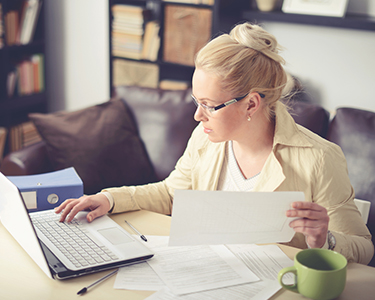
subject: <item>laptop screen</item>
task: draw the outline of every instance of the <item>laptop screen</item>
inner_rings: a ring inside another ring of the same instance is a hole
[[[0,219],[3,225],[29,255],[38,265],[49,278],[53,278],[45,256],[42,250],[41,245],[32,224],[25,205],[18,188],[1,173],[0,174]]]

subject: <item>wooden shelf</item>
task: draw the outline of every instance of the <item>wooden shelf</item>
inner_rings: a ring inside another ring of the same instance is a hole
[[[243,18],[253,22],[267,21],[289,23],[310,25],[331,27],[349,29],[353,29],[371,31],[375,31],[375,18],[369,16],[349,14],[345,18],[308,15],[297,14],[283,13],[282,11],[264,12],[254,10],[252,11],[243,11]]]
[[[0,102],[0,107],[1,115],[22,109],[26,109],[46,104],[46,94],[47,93],[43,92],[41,93],[33,94],[11,98],[4,101]]]

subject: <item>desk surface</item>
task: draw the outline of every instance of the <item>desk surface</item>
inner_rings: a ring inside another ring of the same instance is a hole
[[[49,299],[59,299],[64,300],[79,297],[86,299],[143,299],[152,294],[153,292],[140,291],[118,290],[113,288],[115,276],[98,285],[83,296],[76,296],[77,291],[93,282],[108,273],[107,271],[85,276],[78,278],[61,281],[49,279],[19,245],[0,223],[0,299],[4,300],[25,299],[36,299],[40,300]],[[375,268],[353,263],[348,266],[347,282],[345,290],[339,299],[370,299],[375,293]],[[112,215],[111,217],[126,229],[127,229],[123,220],[128,219],[136,228],[146,235],[169,235],[170,222],[170,218],[166,216],[146,211],[138,211],[122,214]],[[281,290],[270,299],[306,299],[299,295],[285,290]],[[287,246],[279,246],[291,259],[298,250]]]

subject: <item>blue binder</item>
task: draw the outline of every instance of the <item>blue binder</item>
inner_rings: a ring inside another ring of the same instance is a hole
[[[51,209],[59,205],[68,198],[80,198],[83,194],[83,183],[73,167],[71,167],[66,169],[42,174],[17,176],[8,176],[6,177],[17,186],[21,193],[24,199],[29,212]]]

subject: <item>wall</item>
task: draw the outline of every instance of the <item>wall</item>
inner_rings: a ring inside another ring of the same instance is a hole
[[[47,13],[46,26],[47,46],[47,74],[48,94],[50,101],[49,111],[66,110],[72,111],[109,100],[110,91],[109,82],[109,53],[108,0],[54,0],[45,2]]]
[[[287,62],[286,69],[292,74],[297,76],[305,86],[307,92],[312,101],[322,104],[325,108],[332,110],[340,106],[348,106],[375,111],[375,97],[374,93],[375,75],[375,32],[317,26],[271,22],[265,22],[264,27],[276,36],[280,44],[284,47],[283,56]],[[348,6],[348,12],[365,13],[375,16],[375,0],[351,0]]]
[[[265,28],[276,36],[280,44],[284,47],[283,56],[287,62],[286,69],[301,80],[312,100],[331,110],[339,106],[348,106],[367,109],[375,111],[374,85],[375,81],[375,32],[329,28],[314,26],[273,23],[264,23]]]

